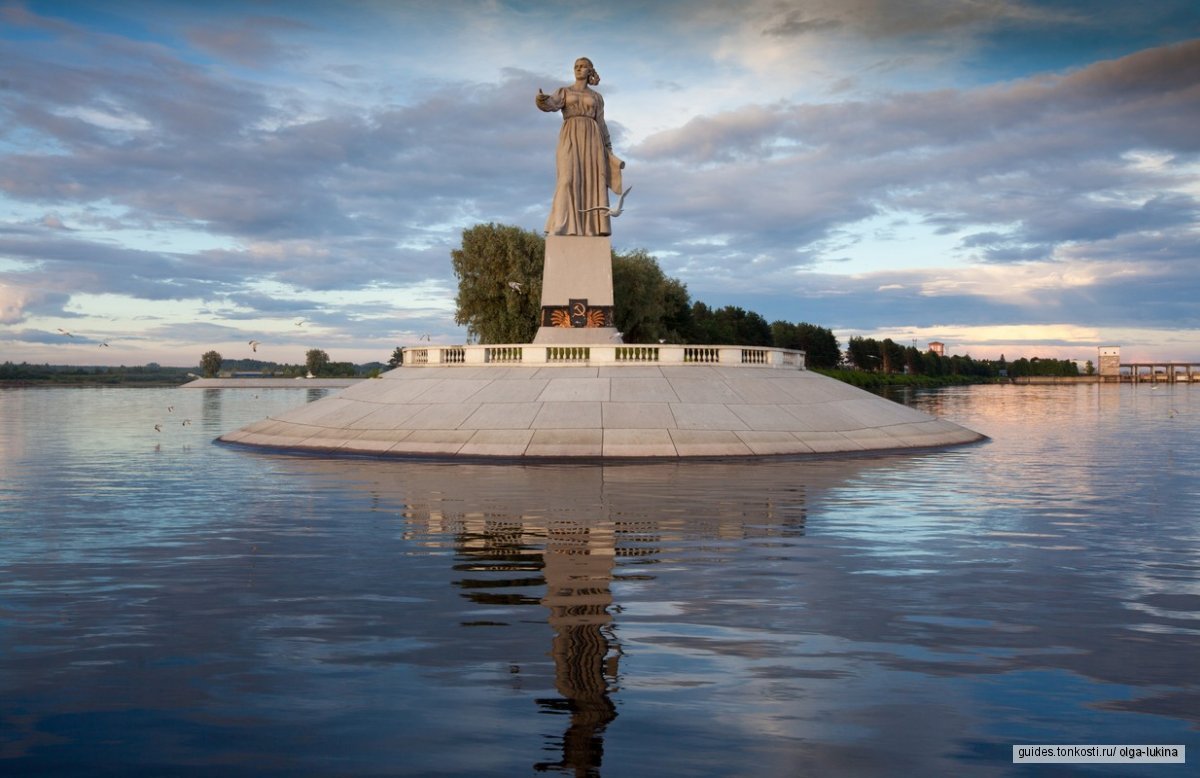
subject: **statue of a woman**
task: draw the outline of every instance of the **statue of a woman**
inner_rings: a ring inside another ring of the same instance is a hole
[[[545,230],[548,235],[611,235],[608,188],[619,194],[621,190],[620,169],[624,165],[611,152],[611,143],[604,117],[604,104],[602,95],[589,87],[599,83],[600,78],[589,58],[581,57],[574,62],[575,82],[548,95],[539,90],[536,100],[537,107],[545,112],[562,111],[563,119],[556,154],[557,184]]]

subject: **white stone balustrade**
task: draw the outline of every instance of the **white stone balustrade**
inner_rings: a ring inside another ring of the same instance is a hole
[[[404,349],[404,366],[411,367],[499,364],[508,365],[614,365],[647,364],[713,365],[724,366],[805,370],[805,352],[796,350],[762,347],[661,344],[649,345],[635,344],[563,345],[505,344],[501,345],[428,345]]]

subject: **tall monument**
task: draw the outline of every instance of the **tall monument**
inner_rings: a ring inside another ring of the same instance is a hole
[[[532,343],[442,345],[431,343],[405,350],[404,367],[222,436],[224,442],[295,450],[392,456],[604,459],[789,456],[950,446],[982,440],[982,435],[805,369],[803,351],[728,344],[625,344],[614,323],[611,226],[631,188],[622,184],[622,161],[613,155],[595,68],[588,58],[574,63],[575,82],[548,95],[539,89],[535,104],[543,111],[563,113],[556,155],[556,183],[546,230],[540,326]],[[596,673],[585,679],[564,675],[558,679],[560,691],[575,706],[570,753],[582,753],[613,716]],[[554,650],[596,669],[604,652],[597,622],[583,630],[563,630]],[[610,192],[620,197],[611,207]]]
[[[611,255],[611,219],[620,213],[609,206],[609,191],[623,196],[622,170],[626,164],[613,154],[601,94],[592,88],[601,80],[590,59],[582,57],[574,61],[574,83],[547,94],[539,90],[535,103],[544,112],[561,112],[563,120],[556,152],[556,186],[545,228],[546,244],[539,327],[534,344],[610,344],[622,342],[613,319],[614,304]]]

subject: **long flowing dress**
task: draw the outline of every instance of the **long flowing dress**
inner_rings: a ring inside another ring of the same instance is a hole
[[[571,87],[562,87],[538,106],[544,111],[563,111],[563,121],[556,153],[556,187],[545,230],[548,235],[581,235],[586,236],[611,235],[611,222],[608,210],[608,163],[607,156],[610,140],[604,117],[603,97],[593,90],[577,90]]]

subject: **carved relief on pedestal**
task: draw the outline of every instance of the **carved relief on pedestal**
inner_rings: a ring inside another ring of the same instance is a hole
[[[541,326],[546,327],[577,328],[600,328],[613,326],[613,306],[597,306],[589,307],[587,299],[569,299],[567,307],[542,306]]]

